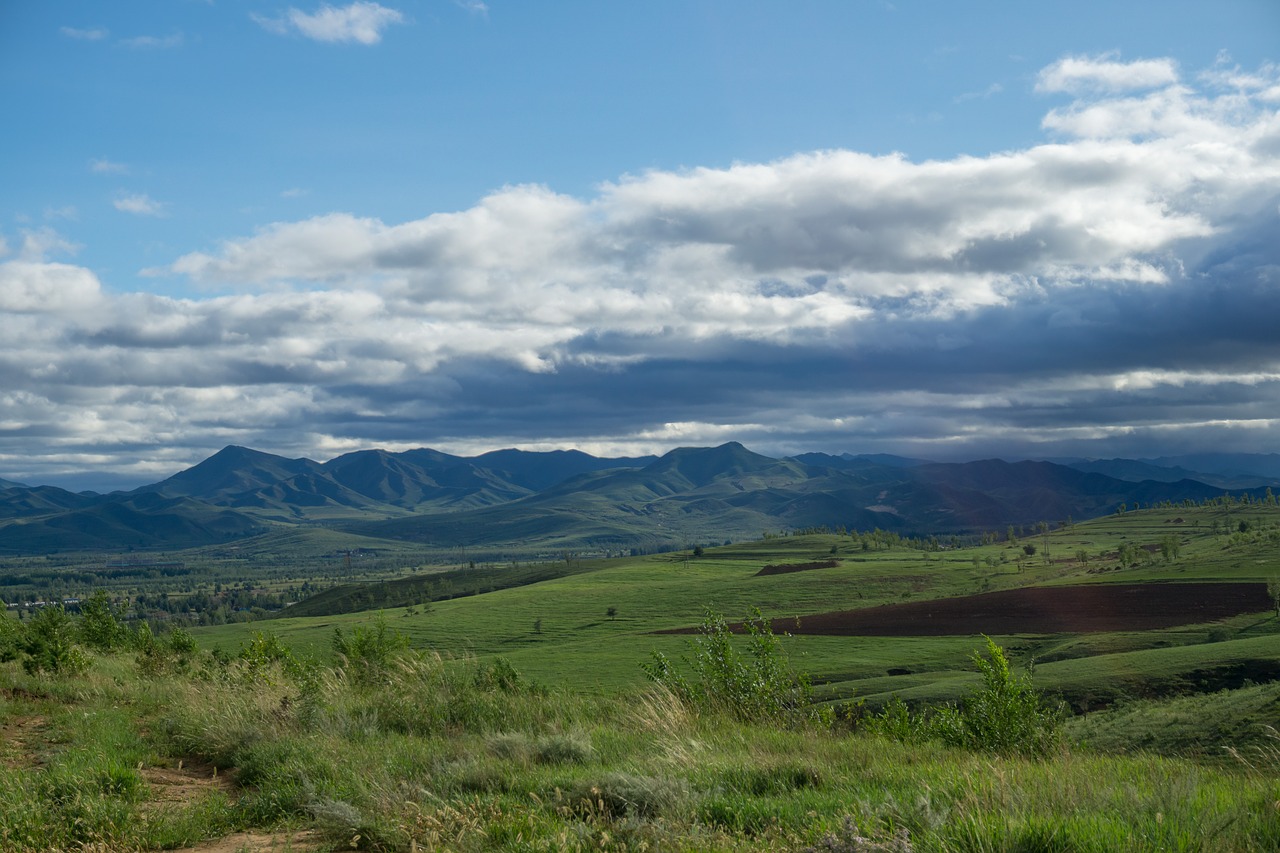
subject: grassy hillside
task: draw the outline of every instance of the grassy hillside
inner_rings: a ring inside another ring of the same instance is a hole
[[[654,649],[678,656],[688,643],[685,638],[655,632],[697,625],[707,607],[733,618],[756,606],[786,629],[789,620],[827,612],[1012,589],[1077,584],[1264,581],[1280,573],[1280,509],[1264,506],[1136,510],[1040,533],[1033,529],[978,547],[910,550],[851,535],[790,536],[705,550],[700,558],[688,552],[583,562],[580,574],[466,599],[436,602],[413,613],[398,609],[387,614],[416,647],[508,659],[538,681],[607,690],[641,682],[640,666]],[[1161,631],[1074,635],[1029,634],[998,637],[1023,665],[1037,659],[1044,683],[1085,708],[1144,693],[1122,672],[1152,670],[1152,691],[1162,693],[1233,682],[1231,674],[1193,676],[1205,663],[1189,652],[1181,659],[1172,650],[1198,646],[1210,657],[1235,655],[1233,644],[1256,638],[1264,658],[1280,623],[1264,611],[1209,625],[1190,621]],[[985,629],[981,624],[961,635],[926,637],[794,637],[789,644],[798,662],[811,672],[824,697],[865,696],[877,702],[895,692],[922,700],[954,696],[976,636]],[[291,644],[323,654],[334,626],[360,624],[368,615],[352,614],[311,619],[278,618],[269,627]],[[1092,659],[1099,679],[1113,684],[1090,699],[1089,687],[1072,676],[1070,659]],[[245,640],[247,626],[201,629],[202,640],[230,650]],[[758,576],[763,566],[820,563],[835,559],[836,567]],[[1153,654],[1137,663],[1113,655],[1145,650]]]

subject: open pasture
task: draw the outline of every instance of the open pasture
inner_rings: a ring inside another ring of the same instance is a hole
[[[921,701],[954,698],[972,676],[969,656],[985,634],[997,638],[1021,665],[1038,662],[1037,678],[1055,690],[1055,662],[1092,659],[1097,701],[1075,675],[1063,676],[1063,694],[1089,708],[1143,692],[1141,667],[1156,667],[1157,692],[1179,692],[1226,681],[1191,676],[1204,663],[1179,660],[1177,650],[1200,646],[1222,655],[1237,641],[1273,635],[1280,625],[1270,614],[1264,582],[1280,572],[1280,512],[1273,506],[1147,508],[1097,519],[985,536],[986,544],[948,543],[926,548],[890,547],[860,533],[783,536],[692,551],[608,560],[575,560],[575,574],[542,583],[385,611],[389,624],[406,635],[413,646],[486,661],[502,657],[535,681],[595,692],[643,685],[642,665],[654,650],[679,659],[690,639],[671,632],[693,629],[708,609],[737,620],[755,606],[790,638],[785,643],[795,665],[810,672],[823,698],[866,697],[873,704],[897,692]],[[199,629],[200,641],[234,651],[256,630],[270,630],[304,653],[326,657],[334,628],[350,629],[370,619],[369,612]],[[1109,657],[1147,650],[1172,656],[1123,662]],[[814,566],[804,570],[760,575],[765,566]],[[847,625],[828,628],[824,619]]]

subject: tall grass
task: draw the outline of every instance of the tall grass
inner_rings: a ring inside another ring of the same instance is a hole
[[[1028,749],[1003,747],[1004,713],[1041,709],[1036,693],[991,649],[975,660],[991,695],[958,707],[980,716],[973,740],[899,739],[803,713],[755,714],[723,701],[697,702],[662,680],[637,691],[601,696],[545,689],[529,682],[509,664],[409,650],[375,624],[360,638],[349,634],[337,666],[299,660],[271,634],[259,634],[235,656],[202,654],[180,638],[115,652],[86,652],[83,672],[27,670],[16,660],[0,664],[0,723],[6,735],[0,770],[0,850],[164,850],[246,829],[312,828],[334,850],[668,850],[964,851],[1280,850],[1280,790],[1270,750],[1241,750],[1238,761],[1214,764],[1151,755],[1107,756],[1076,748]],[[181,803],[159,803],[147,769],[183,765],[234,780],[235,795],[216,785]],[[749,643],[731,640],[736,669],[707,669],[742,691],[741,673],[755,671]],[[794,690],[789,669],[768,665],[772,683]]]

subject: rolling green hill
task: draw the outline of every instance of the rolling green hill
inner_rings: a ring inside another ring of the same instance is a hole
[[[515,580],[506,589],[491,576],[477,572],[472,586],[494,586],[496,591],[450,601],[432,593],[433,573],[406,578],[381,604],[417,646],[487,657],[503,656],[540,681],[581,683],[584,671],[600,689],[639,683],[641,664],[653,648],[678,656],[688,639],[658,632],[697,625],[707,607],[733,617],[757,606],[781,629],[815,614],[977,594],[1084,584],[1259,582],[1280,575],[1280,508],[1263,504],[1132,511],[977,547],[918,550],[889,546],[864,535],[788,536],[707,549],[701,558],[685,552],[575,563],[575,573],[531,584]],[[1204,625],[1190,612],[1172,627],[1149,631],[1003,635],[998,638],[1024,663],[1038,659],[1038,678],[1078,707],[1100,706],[1120,699],[1242,685],[1241,679],[1269,680],[1280,673],[1256,663],[1280,653],[1280,621],[1267,612],[1248,613]],[[942,636],[832,636],[794,635],[789,646],[828,698],[863,696],[877,703],[896,693],[919,702],[953,698],[971,679],[967,659],[985,626],[977,622],[961,633]],[[269,625],[291,643],[323,654],[334,625],[359,625],[369,614],[338,614],[333,602],[377,594],[368,586],[331,591],[315,605],[324,618],[293,618],[294,610]],[[202,630],[207,640],[231,648],[246,638],[244,625]],[[836,566],[760,576],[766,565],[825,565],[834,559]],[[436,598],[429,612],[399,614],[399,608]],[[546,566],[554,574],[567,565],[561,561]],[[406,596],[416,587],[422,594],[417,601]]]

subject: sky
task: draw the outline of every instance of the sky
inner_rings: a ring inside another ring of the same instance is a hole
[[[467,456],[503,447],[629,456],[736,440],[761,453],[893,453],[935,459],[1154,456],[1207,451],[1280,451],[1280,4],[1269,0],[1134,2],[619,0],[397,0],[323,3],[246,0],[132,0],[126,3],[17,0],[0,4],[0,479],[106,490],[157,481],[231,444],[321,461],[355,449],[430,447]]]

